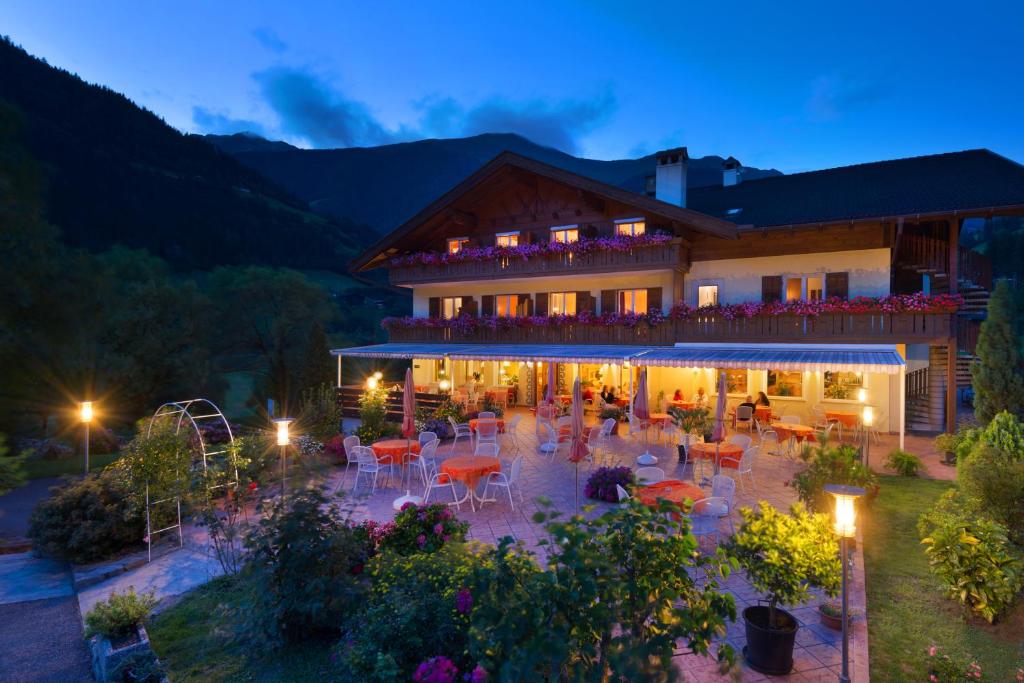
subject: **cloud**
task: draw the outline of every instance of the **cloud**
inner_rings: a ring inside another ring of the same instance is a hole
[[[815,121],[829,121],[837,119],[850,112],[860,109],[884,98],[889,90],[882,82],[856,81],[837,74],[818,76],[811,84],[811,94],[806,104],[806,108],[811,119]]]
[[[265,127],[257,121],[235,118],[221,112],[217,112],[200,106],[193,106],[192,117],[195,124],[203,133],[224,134],[230,134],[242,132],[251,132],[265,137]]]
[[[286,52],[290,46],[283,40],[282,40],[274,30],[268,27],[258,27],[251,32],[253,36],[263,47],[272,52],[279,54]]]

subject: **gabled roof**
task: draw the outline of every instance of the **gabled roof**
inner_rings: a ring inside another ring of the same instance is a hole
[[[985,149],[964,151],[868,163],[824,170],[743,181],[737,185],[689,188],[686,205],[697,211],[757,227],[786,226],[871,218],[886,218],[957,211],[962,213],[1004,207],[1024,207],[1024,166]]]
[[[351,270],[362,270],[378,265],[386,250],[396,247],[408,236],[429,220],[452,205],[457,200],[483,183],[500,170],[512,167],[618,202],[632,206],[643,212],[652,214],[680,223],[693,230],[718,237],[734,239],[738,233],[736,224],[723,218],[713,217],[688,208],[684,208],[592,179],[507,151],[500,154],[397,228],[376,242],[350,263]]]

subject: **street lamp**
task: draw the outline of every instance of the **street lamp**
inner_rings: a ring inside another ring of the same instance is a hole
[[[439,381],[438,386],[439,390],[443,393],[447,393],[451,387],[451,383],[448,379],[444,378]]]
[[[866,490],[858,487],[831,484],[825,486],[825,491],[834,496],[836,501],[834,530],[840,537],[840,548],[842,571],[842,632],[843,636],[842,645],[842,669],[839,679],[840,683],[850,683],[848,664],[849,657],[848,610],[848,539],[854,538],[856,530],[856,512],[855,505],[856,499],[864,495]]]
[[[373,375],[374,378],[379,382],[383,377],[383,373],[380,371],[376,371]]]
[[[873,407],[869,405],[864,405],[862,412],[863,439],[862,443],[863,461],[866,469],[869,465],[870,433],[874,418],[873,411]]]
[[[281,492],[283,501],[285,491],[286,463],[286,449],[290,442],[289,427],[290,423],[293,422],[293,418],[284,417],[273,420],[276,426],[277,438],[277,444],[280,448],[281,452]]]
[[[89,452],[90,430],[90,424],[93,418],[93,403],[90,401],[82,401],[80,408],[80,418],[84,426],[85,437],[84,442],[84,471],[87,476],[89,472]]]
[[[368,390],[372,391],[376,390],[378,386],[379,380],[375,375],[373,375],[369,377],[368,376],[366,384]]]

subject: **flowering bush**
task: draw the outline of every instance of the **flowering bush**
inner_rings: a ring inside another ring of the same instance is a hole
[[[325,450],[325,445],[311,436],[303,435],[296,440],[296,447],[303,457],[309,459],[314,459],[320,456]]]
[[[982,681],[982,670],[977,661],[966,662],[958,658],[952,657],[948,654],[940,654],[937,646],[931,645],[928,650],[927,670],[929,683],[952,683],[958,681]]]
[[[337,464],[345,464],[348,460],[344,448],[344,441],[345,435],[341,434],[337,434],[324,444],[324,453],[331,458],[331,460]]]
[[[407,503],[395,516],[393,526],[379,536],[379,547],[382,551],[390,550],[402,555],[422,552],[433,553],[450,541],[460,542],[464,540],[469,527],[469,523],[458,521],[445,504],[418,506],[413,503]]]
[[[618,501],[617,485],[627,488],[634,483],[634,476],[630,467],[601,467],[591,474],[585,486],[585,495],[589,498],[613,503]]]
[[[590,239],[582,239],[575,242],[545,242],[507,246],[473,247],[464,248],[455,253],[431,251],[418,252],[394,258],[389,263],[390,267],[437,266],[467,262],[479,262],[518,258],[524,260],[533,257],[551,255],[580,255],[600,251],[628,252],[635,249],[665,245],[673,239],[671,235],[653,233],[633,236],[623,235]]]

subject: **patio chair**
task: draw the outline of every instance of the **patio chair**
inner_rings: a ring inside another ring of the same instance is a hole
[[[492,443],[497,444],[498,434],[498,423],[494,418],[489,419],[481,418],[476,422],[476,440],[477,444],[484,443]]]
[[[779,423],[790,424],[802,424],[801,418],[797,415],[784,415],[779,418]]]
[[[862,427],[868,431],[868,438],[873,439],[876,444],[879,444],[881,440],[879,426],[885,419],[886,415],[886,411],[883,409],[875,410],[871,427]]]
[[[735,434],[730,436],[726,439],[726,443],[736,445],[745,450],[750,447],[753,442],[753,440],[751,436]]]
[[[425,487],[423,499],[424,504],[428,504],[431,494],[437,489],[447,489],[451,491],[452,501],[448,505],[455,505],[457,509],[461,511],[459,499],[454,485],[454,481],[449,475],[439,472],[435,463],[429,458],[421,457],[414,461]]]
[[[748,405],[741,405],[736,408],[736,429],[744,429],[749,432],[753,432],[754,422],[753,416],[754,412],[752,407]]]
[[[758,451],[758,446],[753,446],[744,450],[743,454],[739,459],[723,457],[721,460],[722,466],[722,473],[733,469],[737,472],[736,477],[739,481],[742,490],[745,492],[745,488],[743,482],[743,475],[745,474],[749,476],[751,482],[752,490],[756,490],[752,471],[754,460]]]
[[[761,435],[760,446],[765,452],[771,455],[783,455],[780,445],[777,432],[771,429],[765,429]]]
[[[478,443],[475,448],[474,452],[474,456],[499,457],[500,448],[499,444],[495,442],[485,442],[483,443]]]
[[[478,415],[478,419],[483,420],[488,420],[497,418],[496,412],[492,411],[481,411]]]
[[[523,457],[520,455],[513,460],[507,474],[503,471],[495,472],[491,472],[488,476],[484,489],[483,496],[484,501],[497,501],[488,497],[488,492],[491,486],[506,488],[511,509],[514,511],[514,505],[512,497],[512,489],[515,487],[522,505],[523,499],[523,495],[519,486],[519,482],[522,466]]]
[[[725,502],[725,508],[720,511],[720,517],[727,517],[729,522],[731,532],[735,533],[734,524],[732,518],[732,512],[734,508],[734,502],[736,486],[735,480],[728,476],[719,474],[712,478],[712,493],[711,498],[720,500]]]
[[[356,456],[357,466],[356,479],[353,486],[354,491],[358,486],[360,474],[364,474],[371,477],[371,494],[375,492],[378,475],[387,468],[392,468],[391,464],[383,464],[379,461],[372,448],[365,446],[355,446],[353,450]]]
[[[587,459],[592,465],[596,464],[600,464],[600,448],[604,445],[602,441],[602,427],[598,425],[590,428],[585,434],[585,438],[589,451]]]
[[[518,427],[522,418],[522,414],[514,414],[505,426],[505,437],[511,447],[511,451],[516,454],[519,450]]]
[[[687,516],[689,520],[690,531],[697,539],[699,548],[702,539],[706,537],[714,537],[714,545],[718,546],[719,522],[722,502],[713,498],[706,498],[695,502]]]
[[[419,434],[418,439],[418,443],[421,448],[432,441],[438,439],[437,433],[428,431],[424,431]]]
[[[619,503],[624,503],[630,499],[630,495],[627,490],[620,485],[616,483],[616,490]]]
[[[472,431],[468,423],[457,423],[452,416],[448,418],[448,419],[454,431],[454,437],[450,451],[453,455],[459,438],[467,438],[472,446],[473,438]]]
[[[539,425],[541,429],[541,439],[538,448],[541,452],[547,454],[553,458],[556,451],[559,445],[559,439],[558,434],[550,423],[544,422]]]
[[[662,481],[666,478],[665,471],[657,467],[641,467],[636,470],[635,474],[637,482],[642,485],[648,485],[657,483]]]
[[[342,479],[339,483],[337,489],[340,489],[347,477],[351,464],[356,461],[356,455],[353,449],[356,447],[361,445],[359,437],[354,435],[343,438],[343,447],[346,457],[345,471]]]
[[[652,426],[649,420],[641,420],[635,416],[631,411],[627,416],[630,436],[632,436],[636,433],[644,433]]]

